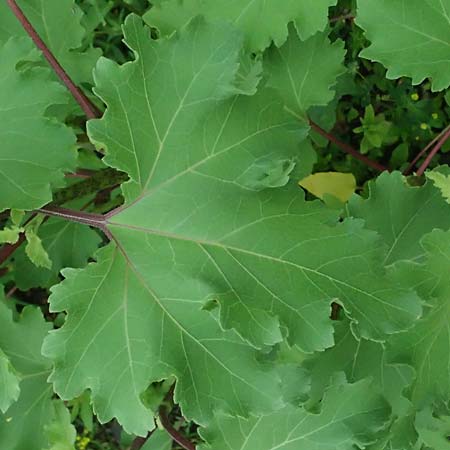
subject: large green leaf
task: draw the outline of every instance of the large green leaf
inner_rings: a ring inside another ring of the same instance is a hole
[[[101,53],[100,49],[82,48],[85,31],[81,24],[83,14],[79,6],[75,4],[74,0],[18,0],[17,2],[40,36],[50,49],[58,61],[70,75],[76,83],[87,82],[92,82],[92,70]],[[1,1],[0,6],[0,41],[6,42],[11,36],[27,36],[21,25],[9,8],[6,1]]]
[[[299,143],[308,129],[287,112],[277,94],[265,88],[253,96],[233,96],[240,42],[231,26],[209,26],[199,18],[168,40],[153,41],[137,16],[130,16],[125,25],[126,42],[135,52],[137,60],[122,66],[101,59],[96,72],[97,92],[109,107],[103,119],[90,122],[88,131],[93,141],[106,150],[105,162],[129,173],[131,180],[124,187],[126,205],[108,215],[104,222],[114,242],[98,254],[98,262],[81,271],[65,270],[66,281],[54,288],[50,301],[52,311],[68,311],[67,323],[47,339],[43,352],[56,362],[52,378],[57,392],[65,399],[78,395],[86,388],[92,389],[94,406],[102,422],[116,416],[128,431],[144,435],[151,423],[151,412],[145,408],[140,396],[150,382],[173,376],[177,378],[176,398],[186,415],[202,424],[210,422],[214,409],[244,416],[281,407],[281,397],[276,372],[257,364],[255,348],[276,343],[285,337],[306,351],[321,350],[333,344],[328,305],[335,299],[344,304],[353,321],[355,333],[381,340],[389,333],[408,328],[421,312],[418,296],[385,278],[381,264],[384,249],[375,233],[362,230],[363,222],[348,220],[338,225],[337,213],[324,208],[320,202],[305,202],[295,182],[281,189],[271,189],[274,164],[288,171],[301,162]],[[105,346],[115,349],[111,355],[102,350]],[[231,330],[235,328],[245,341]],[[220,313],[213,309],[219,303]]]
[[[362,448],[376,440],[377,433],[384,428],[390,418],[390,407],[369,381],[365,380],[352,384],[340,383],[336,380],[334,385],[327,391],[322,401],[320,413],[313,414],[301,408],[288,407],[278,412],[262,417],[257,417],[246,420],[234,418],[219,414],[210,428],[200,431],[209,445],[201,445],[200,450],[212,449],[217,450],[295,450],[299,449],[318,450],[351,450],[357,447]]]
[[[433,90],[438,91],[447,88],[450,84],[450,1],[444,0],[358,0],[357,24],[366,31],[366,37],[371,41],[371,45],[366,49],[362,51],[361,56],[382,63],[388,68],[387,77],[393,79],[403,76],[411,77],[414,84],[419,84],[427,77],[431,78]]]
[[[365,199],[356,195],[349,201],[348,212],[350,216],[364,219],[367,227],[379,233],[383,238],[388,247],[388,251],[385,260],[385,264],[391,264],[402,259],[419,261],[423,258],[424,250],[420,243],[420,239],[435,228],[446,230],[450,229],[450,214],[445,212],[450,210],[439,189],[435,188],[432,182],[427,182],[423,187],[413,187],[408,185],[405,177],[397,172],[390,174],[386,172],[379,176],[376,180],[369,183],[369,198]]]
[[[174,376],[178,379],[175,396],[182,406],[184,414],[200,423],[208,423],[214,408],[220,407],[231,412],[247,415],[249,411],[268,411],[281,406],[278,378],[273,370],[266,370],[256,362],[256,352],[232,332],[225,333],[211,314],[202,310],[202,301],[196,298],[202,287],[191,282],[191,290],[185,291],[182,273],[161,299],[158,292],[166,282],[164,274],[167,269],[176,273],[179,269],[172,267],[170,244],[162,241],[155,270],[140,273],[118,249],[111,245],[100,252],[97,264],[90,264],[86,270],[66,269],[63,273],[68,280],[53,288],[51,303],[53,310],[68,310],[68,317],[63,328],[50,334],[43,348],[44,353],[55,360],[56,368],[51,378],[58,393],[64,398],[69,399],[79,395],[87,388],[91,389],[96,413],[101,421],[107,421],[116,416],[128,432],[144,435],[152,425],[152,413],[144,405],[141,395],[150,382]],[[196,271],[195,256],[191,257],[187,254],[182,266],[189,265]],[[150,265],[154,255],[146,254],[146,260]]]
[[[52,325],[45,322],[39,309],[30,306],[25,308],[17,321],[13,319],[13,315],[4,302],[0,301],[0,347],[8,358],[20,380],[20,394],[18,400],[9,407],[5,414],[0,414],[0,448],[11,450],[41,450],[50,448],[54,450],[67,450],[73,448],[75,437],[75,430],[71,425],[64,405],[58,400],[53,400],[52,386],[47,382],[51,369],[51,362],[41,355],[41,348],[43,340]]]
[[[52,81],[50,70],[37,67],[22,67],[17,64],[22,60],[36,59],[36,53],[31,42],[25,38],[13,38],[0,47],[0,121],[2,125],[0,131],[0,211],[8,208],[21,209],[36,209],[52,200],[51,188],[64,185],[64,171],[73,170],[76,164],[75,135],[68,127],[45,116],[46,111],[50,105],[66,104],[68,99],[65,89],[57,83]]]
[[[147,23],[158,28],[162,34],[167,35],[184,26],[194,17],[200,14],[211,20],[225,20],[236,24],[244,33],[247,48],[252,51],[262,50],[269,46],[272,40],[278,46],[282,45],[288,36],[288,24],[294,22],[299,35],[303,40],[324,29],[328,21],[328,7],[337,4],[337,0],[279,0],[275,2],[268,2],[260,0],[158,0],[144,17]]]

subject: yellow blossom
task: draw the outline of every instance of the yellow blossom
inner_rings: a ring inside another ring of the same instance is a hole
[[[422,130],[426,130],[430,127],[427,126],[429,125],[425,123],[421,123],[420,127]]]
[[[414,101],[418,101],[419,99],[419,95],[417,93],[413,93],[412,95],[411,93],[411,99]]]

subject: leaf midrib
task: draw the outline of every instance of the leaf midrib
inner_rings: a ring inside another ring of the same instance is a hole
[[[126,224],[119,223],[107,220],[107,226],[137,231],[165,238],[194,243],[201,246],[207,246],[219,248],[228,252],[234,252],[268,260],[276,263],[283,264],[294,267],[304,272],[310,273],[327,279],[332,282],[337,283],[369,297],[385,306],[404,312],[406,311],[394,304],[389,303],[369,292],[364,291],[357,287],[312,268],[295,263],[291,261],[281,259],[277,257],[229,245],[216,241],[201,239],[197,239],[179,234]],[[121,251],[126,253],[125,248]],[[113,230],[110,230],[114,236]],[[362,315],[363,311],[359,310]],[[357,307],[353,304],[355,308]],[[370,319],[366,316],[368,320]]]

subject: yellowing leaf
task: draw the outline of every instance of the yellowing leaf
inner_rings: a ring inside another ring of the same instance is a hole
[[[355,191],[356,187],[356,181],[353,175],[349,174],[333,172],[325,172],[321,173],[315,173],[305,178],[299,182],[300,186],[317,197],[323,199],[325,195],[331,195],[344,202],[348,201],[348,200]]]

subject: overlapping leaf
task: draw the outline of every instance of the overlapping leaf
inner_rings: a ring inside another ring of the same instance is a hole
[[[345,52],[343,43],[339,40],[331,44],[326,33],[317,33],[306,41],[302,42],[295,33],[291,33],[286,43],[280,48],[271,48],[265,53],[264,66],[268,76],[268,85],[276,89],[285,103],[287,109],[296,116],[304,120],[307,111],[313,106],[325,106],[334,98],[334,92],[331,88],[336,84],[337,79],[345,70],[343,62]]]
[[[450,312],[450,287],[448,280],[450,249],[450,233],[436,230],[422,239],[422,244],[427,255],[427,262],[422,266],[416,266],[405,263],[400,273],[402,277],[411,277],[411,273],[414,273],[415,283],[419,292],[427,302],[427,311],[423,318],[415,324],[413,328],[390,339],[389,344],[390,359],[406,362],[414,367],[417,373],[412,394],[413,401],[418,405],[435,400],[446,401],[450,398],[450,354],[448,334],[448,319]]]
[[[386,349],[386,345],[362,339],[357,341],[346,321],[337,323],[336,334],[336,345],[325,352],[315,354],[303,361],[302,366],[309,369],[311,381],[311,388],[309,404],[313,405],[319,401],[325,388],[333,383],[333,378],[338,371],[344,371],[349,381],[356,382],[366,378],[372,378],[374,385],[389,403],[393,413],[393,420],[371,449],[378,450],[386,448],[404,450],[413,446],[417,439],[413,424],[414,416],[413,406],[408,397],[408,390],[415,377],[415,370],[407,364],[389,360]]]
[[[229,417],[219,414],[210,428],[201,432],[208,444],[199,446],[201,450],[213,449],[218,450],[292,450],[297,449],[320,450],[350,450],[356,448],[363,448],[376,440],[377,434],[386,424],[390,416],[390,407],[369,381],[364,380],[352,385],[336,382],[326,393],[321,405],[320,413],[313,414],[301,408],[290,407],[267,416],[245,420]]]
[[[50,70],[36,67],[22,67],[18,65],[19,61],[36,58],[36,54],[30,41],[25,38],[13,38],[0,47],[0,121],[2,125],[0,131],[0,211],[8,208],[23,209],[34,209],[52,201],[51,188],[63,185],[64,171],[72,171],[76,164],[75,135],[68,127],[45,116],[48,106],[67,103],[67,94],[62,86],[51,80]]]
[[[58,219],[51,219],[39,227],[39,236],[42,240],[42,244],[51,262],[51,268],[36,267],[27,256],[23,247],[19,249],[14,256],[16,285],[21,289],[25,291],[33,287],[49,287],[58,282],[58,277],[59,273],[62,268],[71,267],[76,268],[85,266],[89,258],[93,255],[101,241],[100,235],[95,231],[85,226],[71,222],[65,221]]]
[[[79,6],[75,4],[74,0],[18,0],[17,2],[42,39],[48,46],[58,61],[77,83],[92,82],[92,70],[101,53],[99,49],[94,49],[90,46],[82,48],[85,31],[81,24],[83,14]],[[0,42],[6,42],[10,37],[27,36],[18,20],[11,11],[6,1],[1,1],[0,6]]]
[[[2,382],[0,386],[0,411],[5,413],[10,406],[18,399],[20,391],[19,384],[19,379],[17,374],[12,366],[10,361],[8,357],[0,350],[0,378]]]
[[[362,229],[362,222],[349,220],[335,227],[337,216],[317,202],[306,203],[295,183],[278,190],[269,189],[275,165],[288,174],[295,164],[301,164],[300,143],[308,129],[286,111],[276,91],[265,88],[253,96],[235,96],[235,81],[241,47],[239,36],[231,25],[211,26],[199,18],[169,39],[154,41],[138,17],[130,16],[125,25],[126,42],[135,51],[136,61],[121,66],[101,59],[96,72],[97,92],[108,106],[105,118],[89,123],[90,138],[107,151],[105,162],[129,173],[131,180],[124,187],[126,206],[108,216],[104,223],[115,242],[98,254],[98,262],[81,271],[65,270],[66,280],[52,291],[51,306],[53,311],[68,310],[67,323],[47,339],[43,352],[54,360],[56,367],[52,377],[57,392],[64,398],[74,397],[87,388],[92,390],[95,409],[102,421],[117,417],[127,430],[144,435],[152,422],[140,396],[150,382],[175,375],[177,381],[176,395],[185,415],[205,425],[217,409],[240,416],[274,410],[282,406],[277,372],[256,362],[256,351],[247,341],[258,347],[274,344],[284,338],[310,352],[332,345],[332,328],[329,318],[329,303],[337,297],[353,319],[355,332],[377,339],[410,326],[421,310],[417,295],[387,280],[382,273],[383,248],[375,234]],[[114,348],[113,354],[105,354],[102,348]],[[220,305],[219,315],[214,310],[214,304]]]
[[[444,0],[358,0],[358,7],[357,22],[366,32],[366,37],[371,41],[371,45],[360,53],[363,57],[380,62],[388,68],[387,77],[392,79],[404,76],[411,77],[414,84],[419,84],[426,78],[431,78],[433,90],[438,91],[447,88],[450,84],[450,1]]]
[[[51,366],[50,361],[41,356],[41,345],[51,325],[45,322],[40,311],[33,307],[26,307],[17,321],[13,320],[13,315],[4,302],[0,302],[0,347],[8,358],[19,379],[20,394],[17,401],[12,404],[4,414],[0,414],[0,447],[9,450],[40,450],[49,448],[58,441],[60,445],[51,449],[69,449],[74,442],[75,434],[64,405],[53,399],[52,387],[47,381]],[[62,429],[66,429],[65,438],[57,437]],[[2,383],[1,389],[5,388]]]
[[[408,185],[406,179],[398,171],[391,174],[384,173],[375,181],[369,183],[369,197],[366,201],[361,197],[355,196],[349,201],[348,210],[350,216],[364,219],[366,226],[380,234],[389,248],[384,262],[388,265],[403,259],[420,261],[425,253],[420,243],[420,239],[435,228],[446,230],[450,229],[450,214],[443,213],[448,210],[448,205],[442,197],[441,193],[430,181],[421,187],[413,187]]]
[[[280,0],[275,3],[262,0],[234,0],[230,1],[220,0],[158,0],[144,17],[149,25],[157,27],[163,35],[168,35],[187,24],[192,18],[200,14],[212,21],[228,21],[233,23],[244,32],[247,49],[251,51],[264,50],[273,40],[277,46],[282,45],[288,36],[288,24],[294,22],[299,35],[303,40],[324,29],[328,20],[328,8],[336,4],[336,0]]]

